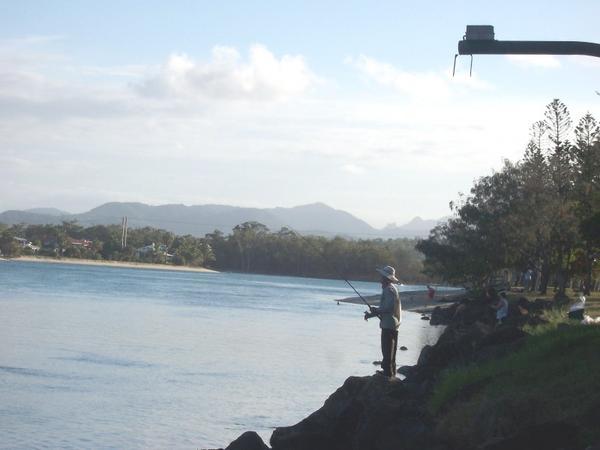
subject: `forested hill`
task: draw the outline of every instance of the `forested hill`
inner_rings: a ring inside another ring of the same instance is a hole
[[[354,238],[399,237],[422,237],[427,235],[430,229],[435,225],[435,221],[424,221],[415,219],[405,226],[389,226],[380,231],[364,221],[347,212],[335,209],[322,203],[317,203],[287,208],[250,208],[221,205],[202,205],[188,206],[176,204],[154,206],[141,203],[128,203],[110,202],[81,214],[61,214],[48,208],[39,208],[35,210],[19,211],[13,210],[0,213],[0,222],[9,225],[22,223],[27,224],[59,224],[63,221],[75,221],[84,226],[117,224],[121,222],[122,217],[127,216],[129,227],[133,228],[146,226],[163,229],[180,235],[189,234],[200,237],[217,229],[228,234],[239,223],[254,221],[263,224],[272,230],[290,227],[304,234],[330,236],[341,235]]]

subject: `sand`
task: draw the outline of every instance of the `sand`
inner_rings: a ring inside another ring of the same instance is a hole
[[[164,264],[142,263],[118,261],[81,259],[77,258],[59,258],[28,256],[23,256],[10,259],[14,261],[36,262],[77,265],[100,266],[106,267],[129,268],[139,269],[158,270],[182,271],[189,272],[194,272],[217,273],[217,271],[200,267],[177,266]]]
[[[412,291],[400,292],[402,310],[414,312],[427,313],[431,312],[436,306],[447,306],[453,303],[459,299],[465,294],[462,290],[455,293],[448,293],[436,294],[433,299],[429,298],[427,291]],[[365,304],[359,297],[349,297],[343,299],[335,300],[339,302],[358,304]],[[380,295],[373,295],[364,297],[371,306],[379,306]]]

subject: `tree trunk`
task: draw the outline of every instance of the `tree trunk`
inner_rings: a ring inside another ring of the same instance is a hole
[[[542,295],[546,295],[547,291],[547,289],[550,277],[550,265],[545,260],[542,264],[539,292]]]
[[[592,255],[592,251],[590,245],[586,245],[586,274],[585,272],[583,291],[584,295],[590,295],[592,286],[592,279],[593,267],[594,259]]]

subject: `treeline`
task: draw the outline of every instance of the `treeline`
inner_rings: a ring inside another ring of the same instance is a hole
[[[171,263],[177,265],[202,266],[211,264],[215,259],[205,239],[188,235],[177,236],[170,232],[149,227],[129,229],[127,235],[127,245],[123,245],[122,227],[118,225],[97,225],[85,228],[73,220],[59,225],[14,225],[10,228],[0,224],[0,251],[5,255],[11,257],[36,254],[41,256],[83,258],[88,259],[156,263]]]
[[[201,266],[227,271],[317,277],[337,277],[342,276],[355,279],[375,279],[374,267],[390,264],[396,267],[399,277],[405,282],[424,282],[429,280],[422,272],[422,256],[415,248],[416,241],[408,239],[387,239],[355,240],[338,237],[302,236],[287,228],[272,233],[265,225],[255,222],[246,222],[237,226],[227,236],[218,230],[201,238],[188,235],[178,236],[170,232],[149,227],[128,230],[127,246],[122,245],[122,227],[118,225],[98,225],[85,228],[75,222],[64,222],[60,225],[17,225],[10,227],[0,225],[0,251],[7,256],[18,256],[24,254],[37,254],[45,256],[140,262],[163,263],[178,265]]]
[[[257,222],[246,222],[235,227],[230,235],[226,236],[219,232],[205,235],[215,255],[214,267],[222,269],[248,272],[317,277],[337,278],[343,276],[348,278],[373,280],[376,276],[373,268],[389,264],[395,267],[399,277],[406,281],[415,282],[424,282],[427,277],[422,274],[422,256],[415,248],[416,241],[409,239],[386,239],[354,240],[338,237],[331,239],[318,236],[302,236],[287,227],[273,233],[265,226]]]
[[[549,285],[554,284],[559,296],[563,296],[568,283],[577,282],[587,294],[596,282],[600,254],[600,130],[596,119],[589,113],[582,117],[574,128],[568,109],[560,100],[556,99],[546,106],[544,118],[531,127],[531,138],[520,161],[516,162],[505,161],[502,170],[477,180],[468,195],[451,204],[454,215],[448,222],[433,229],[428,238],[419,242],[416,248],[425,254],[424,268],[427,273],[441,277],[450,282],[483,287],[498,271],[512,271],[532,276],[531,285],[546,294]]]

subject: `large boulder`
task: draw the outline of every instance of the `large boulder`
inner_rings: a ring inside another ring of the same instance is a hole
[[[430,325],[447,325],[450,323],[453,316],[456,310],[457,305],[450,305],[452,306],[443,307],[439,306],[435,307],[431,313],[430,320]]]
[[[426,419],[421,407],[402,382],[378,375],[366,377],[349,377],[343,386],[328,398],[323,407],[294,426],[278,428],[274,431],[270,441],[273,450],[410,450],[415,450],[424,446],[428,439]]]
[[[227,446],[225,450],[269,450],[269,448],[257,433],[252,431],[248,431],[241,435],[228,446]]]
[[[490,324],[486,309],[482,309],[479,304],[467,305],[457,311],[462,317],[451,323],[433,346],[424,346],[420,354],[417,365],[408,370],[402,369],[409,381],[414,380],[421,382],[433,382],[445,368],[477,362],[500,356],[518,347],[524,340],[526,333],[516,326],[512,325],[506,325],[496,326],[493,320]],[[479,312],[481,321],[477,319]]]

